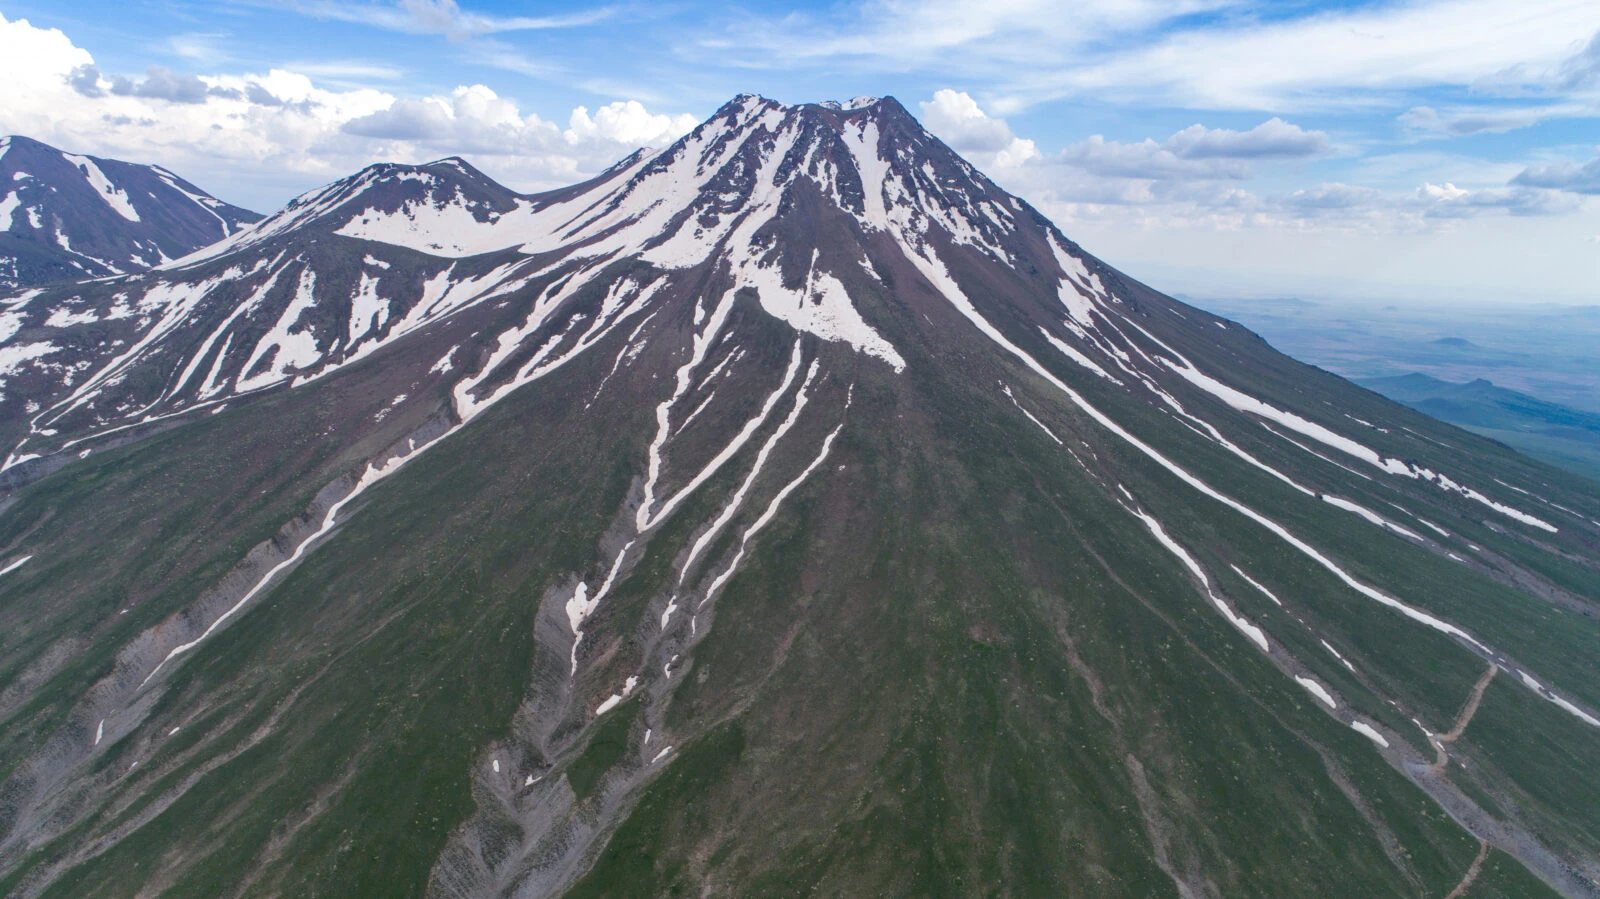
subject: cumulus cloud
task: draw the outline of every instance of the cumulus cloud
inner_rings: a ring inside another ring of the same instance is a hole
[[[211,89],[201,78],[191,74],[180,74],[161,66],[150,66],[142,80],[136,80],[121,75],[111,78],[110,92],[115,95],[164,100],[175,103],[204,103]]]
[[[652,114],[637,100],[613,102],[596,110],[592,118],[585,106],[576,107],[570,116],[567,140],[574,142],[599,139],[640,146],[659,146],[669,143],[690,130],[699,122],[689,114],[672,115]]]
[[[1170,137],[1164,146],[1182,159],[1270,159],[1305,158],[1326,154],[1332,146],[1327,133],[1316,130],[1307,130],[1274,117],[1245,132],[1239,132],[1227,129],[1208,129],[1196,123]]]
[[[1039,155],[1033,141],[1016,137],[1004,119],[989,117],[971,96],[964,92],[943,89],[936,92],[931,101],[920,103],[922,123],[956,151],[974,157],[982,157],[980,164],[987,161],[1000,166],[1019,165]]]
[[[340,128],[344,134],[405,144],[418,148],[434,148],[437,152],[532,157],[564,156],[576,152],[584,156],[604,152],[608,162],[628,148],[666,145],[694,127],[698,120],[688,115],[652,114],[638,101],[617,101],[597,109],[592,115],[585,106],[572,110],[566,130],[536,115],[522,115],[516,104],[483,85],[457,87],[449,96],[396,100],[387,108],[346,121]]]
[[[153,67],[137,78],[106,73],[62,32],[0,17],[0,117],[0,132],[25,134],[69,150],[163,165],[232,201],[268,212],[289,197],[380,160],[419,162],[457,153],[469,154],[479,169],[519,190],[561,187],[597,173],[643,144],[664,145],[694,125],[692,116],[655,114],[634,100],[572,110],[566,127],[519,109],[517,103],[478,83],[435,96],[408,97],[366,87],[329,87],[302,72],[279,69],[245,75],[197,75]]]
[[[421,99],[396,99],[388,108],[347,121],[340,127],[345,134],[405,141],[440,142],[454,139],[470,144],[495,144],[497,139],[514,138],[515,132],[541,124],[535,116],[524,121],[514,103],[499,96],[484,85],[460,86],[448,97],[433,97]]]
[[[69,72],[66,77],[67,83],[73,90],[86,97],[95,98],[102,96],[107,92],[101,85],[102,75],[98,67],[92,64],[84,64],[76,67]]]
[[[252,104],[266,106],[283,106],[283,101],[271,93],[267,88],[257,81],[250,81],[245,86],[243,93],[246,100]]]
[[[1600,154],[1595,159],[1581,165],[1568,161],[1532,166],[1515,176],[1512,183],[1516,185],[1554,190],[1584,195],[1600,195]]]

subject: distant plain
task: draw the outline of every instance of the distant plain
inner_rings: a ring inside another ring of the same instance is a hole
[[[1526,454],[1600,481],[1600,306],[1459,304],[1452,306],[1300,299],[1228,299],[1185,297],[1190,302],[1251,328],[1283,352],[1328,370],[1431,415],[1506,444]]]

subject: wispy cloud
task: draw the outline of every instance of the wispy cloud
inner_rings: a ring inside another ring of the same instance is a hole
[[[1193,108],[1240,109],[1303,109],[1362,106],[1392,102],[1392,94],[1432,86],[1468,87],[1498,73],[1509,82],[1542,84],[1575,51],[1573,35],[1593,34],[1600,26],[1600,6],[1563,0],[1426,0],[1269,23],[1185,30],[1151,45],[1037,77],[1019,77],[1016,90],[1023,99],[1038,100],[1083,93],[1164,101]]]
[[[571,76],[565,67],[541,58],[537,58],[509,44],[491,37],[483,37],[470,42],[462,56],[464,63],[486,66],[538,79],[552,80]]]
[[[570,28],[593,24],[614,15],[614,8],[607,6],[562,15],[542,16],[499,16],[462,10],[456,0],[394,0],[390,2],[349,2],[345,0],[291,0],[285,5],[291,10],[313,17],[361,24],[404,33],[442,35],[456,40],[499,33]]]
[[[1597,32],[1580,53],[1574,55],[1563,64],[1559,73],[1558,87],[1570,90],[1596,87],[1600,87],[1600,32]]]
[[[1600,41],[1582,45],[1600,30],[1600,5],[1578,0],[1417,0],[1285,16],[1246,0],[1087,0],[1066,10],[1044,0],[998,0],[994,2],[875,0],[826,8],[825,12],[748,17],[701,34],[691,52],[716,51],[727,64],[770,69],[808,68],[890,74],[922,73],[977,86],[998,113],[1009,114],[1055,99],[1074,97],[1203,109],[1285,111],[1394,105],[1397,95],[1422,88],[1564,91],[1600,80]]]
[[[739,65],[777,69],[807,63],[844,64],[873,71],[906,71],[925,68],[941,71],[981,70],[992,75],[1009,68],[1056,63],[1080,49],[1121,36],[1144,33],[1186,16],[1244,5],[1242,0],[1081,0],[1066,11],[1049,0],[1000,0],[975,4],[966,0],[870,0],[830,7],[820,12],[790,12],[778,17],[742,16],[725,28],[700,34],[695,46],[717,50]]]
[[[188,60],[205,64],[214,64],[230,59],[230,54],[221,44],[230,37],[223,33],[206,33],[190,32],[171,36],[166,39],[164,49],[168,54]]]
[[[1563,103],[1528,106],[1475,106],[1455,107],[1439,110],[1429,106],[1412,107],[1398,117],[1398,121],[1412,131],[1429,135],[1457,137],[1483,133],[1504,133],[1532,126],[1551,119],[1597,115],[1594,108],[1585,104]]]
[[[391,64],[360,60],[318,60],[286,62],[283,67],[290,70],[313,76],[335,79],[357,81],[361,80],[392,81],[405,77],[407,73],[404,68]]]

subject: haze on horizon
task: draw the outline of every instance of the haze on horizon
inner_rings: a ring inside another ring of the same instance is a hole
[[[457,153],[518,191],[556,187],[582,180],[639,146],[668,144],[734,94],[749,90],[788,102],[891,94],[999,183],[1036,204],[1087,248],[1169,293],[1238,297],[1290,295],[1419,302],[1595,304],[1600,274],[1600,7],[1588,2],[1483,0],[1270,4],[1248,0],[1089,1],[1062,15],[1046,3],[854,2],[814,10],[798,4],[591,5],[442,0],[238,0],[152,4],[0,2],[0,133],[24,134],[75,152],[163,164],[230,202],[268,213],[295,195],[380,160],[417,162]]]

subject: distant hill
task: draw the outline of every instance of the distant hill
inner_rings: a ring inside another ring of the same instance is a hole
[[[1527,454],[1600,481],[1600,414],[1575,409],[1498,386],[1481,377],[1465,384],[1448,382],[1418,372],[1401,376],[1362,380],[1357,383],[1424,413],[1500,441]]]
[[[0,287],[28,287],[58,281],[138,272],[182,256],[234,234],[261,218],[257,213],[227,204],[164,168],[69,153],[23,136],[0,137]]]
[[[1470,341],[1464,338],[1458,337],[1443,337],[1432,342],[1437,345],[1458,348],[1472,348],[1477,346]]]

